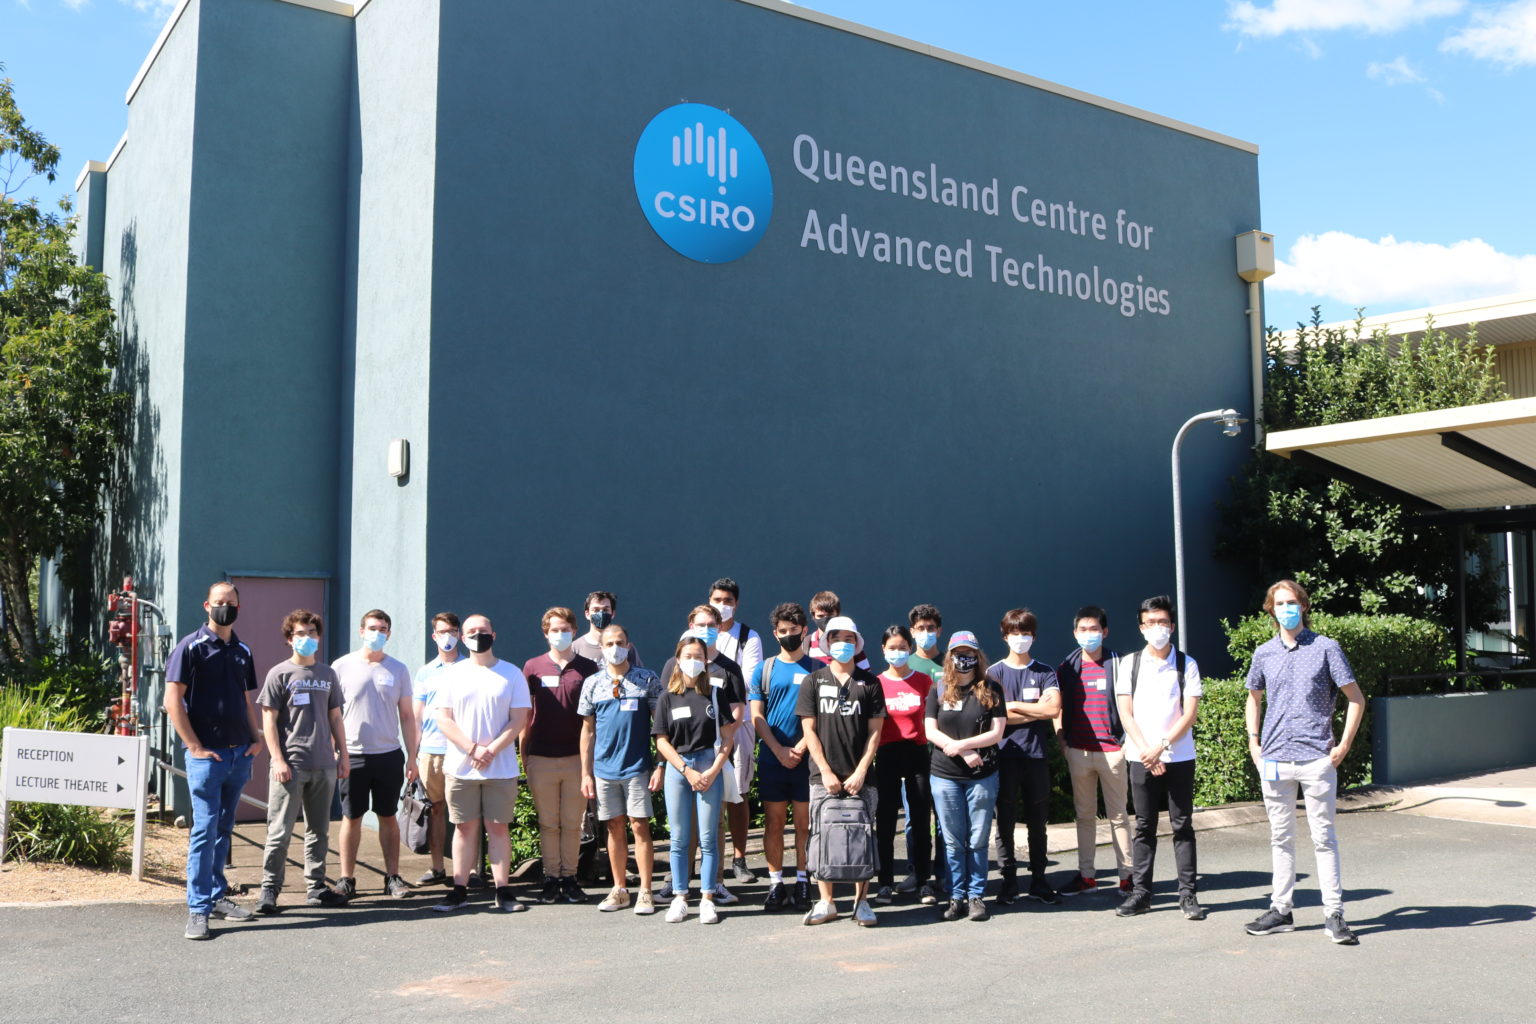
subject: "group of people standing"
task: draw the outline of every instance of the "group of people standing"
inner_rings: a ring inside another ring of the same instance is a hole
[[[973,631],[955,631],[944,642],[940,610],[922,603],[878,637],[884,672],[872,672],[865,636],[830,591],[773,608],[769,625],[778,652],[766,657],[764,637],[735,618],[741,588],[722,577],[693,610],[660,673],[645,668],[608,592],[592,592],[584,603],[585,633],[570,608],[552,607],[540,619],[547,649],[518,668],[497,656],[495,627],[487,616],[438,613],[430,622],[439,654],[415,674],[385,652],[392,620],[378,608],[361,617],[358,649],[328,665],[316,660],[323,621],[307,609],[290,612],[281,628],[292,653],[258,684],[249,651],[232,632],[240,597],[228,582],[209,588],[206,624],[179,644],[168,663],[166,709],[186,748],[194,815],[188,855],[188,938],[207,938],[209,917],[248,920],[253,912],[231,901],[223,873],[238,795],[263,744],[271,755],[268,833],[257,914],[277,913],[288,849],[300,811],[304,813],[306,902],[340,904],[356,895],[355,869],[363,815],[376,812],[388,895],[404,896],[395,811],[403,784],[420,779],[435,810],[429,833],[431,868],[416,884],[447,886],[437,912],[463,909],[485,837],[496,910],[524,911],[510,884],[509,827],[524,776],[537,811],[544,873],[540,902],[587,902],[575,876],[589,801],[605,826],[613,885],[597,909],[648,915],[665,906],[666,921],[718,922],[718,907],[739,901],[725,884],[727,830],[734,881],[756,881],[746,863],[747,795],[755,777],[765,816],[766,911],[795,911],[810,926],[840,917],[830,865],[810,863],[822,808],[854,798],[873,827],[876,854],[868,877],[854,883],[852,919],[864,927],[878,923],[874,908],[906,897],[937,907],[944,920],[987,920],[988,845],[996,825],[999,905],[1027,899],[1047,904],[1100,888],[1094,857],[1100,793],[1109,823],[1123,917],[1149,912],[1159,812],[1168,806],[1182,915],[1199,921],[1193,806],[1196,721],[1202,689],[1197,663],[1172,644],[1177,612],[1168,597],[1147,598],[1136,612],[1142,644],[1123,654],[1109,646],[1109,616],[1096,605],[1079,608],[1073,619],[1074,649],[1054,667],[1032,656],[1039,622],[1026,607],[1008,610],[998,624],[1008,654],[992,665]],[[1317,855],[1329,939],[1355,942],[1345,921],[1334,819],[1337,771],[1362,721],[1364,700],[1339,645],[1307,628],[1309,597],[1294,580],[1271,586],[1264,604],[1278,635],[1257,650],[1248,679],[1247,731],[1270,819],[1274,889],[1270,909],[1245,928],[1254,936],[1292,930],[1295,801],[1302,793]],[[1058,742],[1070,768],[1078,833],[1077,871],[1058,891],[1045,877],[1050,745]],[[651,820],[661,792],[671,833],[668,880],[654,886]],[[339,880],[325,884],[331,801],[339,786],[342,806]],[[895,833],[904,806],[910,874],[895,882]],[[1020,882],[1013,830],[1025,823],[1029,878]],[[1349,702],[1342,738],[1334,740],[1333,713],[1339,691]],[[631,834],[639,885],[632,896],[627,883]],[[786,872],[786,842],[792,813],[794,870]],[[1132,832],[1125,813],[1128,790],[1137,818]]]

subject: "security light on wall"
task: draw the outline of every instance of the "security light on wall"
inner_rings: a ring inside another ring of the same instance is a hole
[[[1237,273],[1245,281],[1251,283],[1262,281],[1275,274],[1274,238],[1272,234],[1257,230],[1252,230],[1236,236]]]
[[[410,454],[410,447],[408,439],[398,438],[393,440],[389,443],[387,463],[389,475],[396,478],[403,478],[409,474]]]

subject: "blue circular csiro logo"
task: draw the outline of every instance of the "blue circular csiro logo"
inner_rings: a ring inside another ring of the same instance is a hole
[[[636,196],[653,230],[677,253],[699,262],[722,263],[741,258],[759,242],[770,220],[773,193],[771,175],[762,149],[744,126],[728,113],[703,104],[683,103],[663,110],[649,122],[636,144],[634,162]]]

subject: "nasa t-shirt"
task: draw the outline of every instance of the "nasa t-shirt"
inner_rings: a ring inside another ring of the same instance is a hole
[[[839,682],[829,665],[812,673],[801,685],[796,710],[800,718],[813,718],[815,729],[829,767],[840,780],[852,775],[868,743],[870,721],[887,716],[881,682],[872,672],[855,667],[846,683]],[[821,780],[819,764],[811,758],[811,781],[818,784]]]

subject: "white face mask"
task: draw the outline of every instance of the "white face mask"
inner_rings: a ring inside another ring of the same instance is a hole
[[[1168,645],[1172,635],[1172,630],[1167,626],[1155,625],[1141,629],[1142,634],[1147,643],[1155,649],[1160,649]]]
[[[1034,639],[1033,635],[1024,634],[1010,634],[1006,639],[1009,648],[1012,653],[1020,655],[1026,654],[1031,650]]]
[[[615,646],[603,648],[603,656],[606,662],[611,665],[616,665],[621,664],[627,661],[629,655],[628,648],[622,645],[615,645]]]
[[[696,678],[704,671],[705,666],[702,660],[691,658],[679,660],[678,665],[687,677],[691,679]]]
[[[556,631],[548,633],[547,637],[550,647],[557,652],[564,652],[571,646],[573,635],[570,631]]]
[[[441,651],[445,653],[453,650],[459,644],[459,637],[456,635],[442,634],[436,634],[435,640]]]
[[[728,623],[733,619],[735,606],[730,604],[711,602],[711,606],[718,612],[723,623]]]

